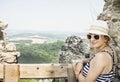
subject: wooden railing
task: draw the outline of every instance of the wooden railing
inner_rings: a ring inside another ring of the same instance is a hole
[[[43,79],[48,78],[46,79],[51,78],[67,78],[68,80],[68,82],[76,82],[73,70],[72,71],[72,67],[71,65],[61,64],[3,64],[5,65],[0,65],[0,79],[3,79],[3,82],[19,82],[20,79],[25,78],[29,79],[30,78],[38,78],[42,79],[41,78]]]

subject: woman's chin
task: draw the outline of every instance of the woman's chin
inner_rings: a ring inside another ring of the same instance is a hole
[[[92,48],[96,48],[98,46],[96,45],[91,45]]]

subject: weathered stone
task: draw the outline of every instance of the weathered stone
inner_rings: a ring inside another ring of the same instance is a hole
[[[20,53],[18,52],[4,52],[0,53],[1,54],[0,57],[0,64],[5,64],[6,63],[11,64],[18,63],[18,59],[17,59],[20,55]]]
[[[16,51],[16,47],[14,43],[7,43],[5,48],[7,49],[5,50],[9,52]]]
[[[84,41],[78,36],[72,35],[74,36],[71,36],[67,37],[67,38],[64,45],[61,47],[61,50],[59,54],[60,55],[59,59],[59,63],[72,63],[72,60],[75,60],[80,59],[85,57],[85,56],[88,52],[88,45],[84,43],[86,41]]]
[[[9,43],[1,42],[0,45],[0,52],[5,51],[5,52],[9,52],[16,51],[16,47],[14,43]]]
[[[2,32],[2,30],[4,30],[8,25],[8,24],[0,20],[0,64],[8,63],[9,64],[18,63],[18,57],[20,56],[20,52],[18,52],[16,51],[16,47],[14,43],[6,43],[5,38],[6,33]]]
[[[1,19],[0,20],[0,30],[5,30],[3,29],[7,28],[8,24]]]
[[[118,64],[118,68],[120,68],[120,64]]]

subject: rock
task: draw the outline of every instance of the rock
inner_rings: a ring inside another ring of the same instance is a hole
[[[84,43],[82,39],[78,36],[73,35],[66,38],[68,39],[65,40],[65,44],[61,47],[61,50],[59,54],[59,63],[68,63],[66,64],[71,63],[72,63],[72,60],[75,60],[79,59],[84,58],[88,50],[85,49],[88,49],[88,45]]]
[[[8,24],[1,19],[0,20],[0,30],[5,30],[3,29],[7,28]]]
[[[0,53],[1,54],[0,57],[0,64],[5,64],[6,63],[11,64],[18,63],[18,59],[17,59],[20,55],[20,53],[18,52],[4,52]]]
[[[12,51],[16,51],[16,47],[14,43],[7,43],[5,47],[6,49],[6,51],[11,52]]]
[[[18,63],[18,57],[20,56],[20,52],[18,52],[16,51],[16,47],[14,43],[6,43],[5,37],[7,37],[5,35],[7,34],[1,30],[5,30],[3,29],[7,28],[8,24],[5,22],[3,22],[0,18],[0,64],[5,64],[6,63],[11,64]]]

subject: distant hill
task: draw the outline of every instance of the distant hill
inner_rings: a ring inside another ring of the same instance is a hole
[[[29,43],[38,44],[47,43],[54,42],[58,40],[62,40],[63,41],[69,36],[73,35],[77,35],[83,38],[84,38],[85,34],[85,33],[71,32],[33,32],[35,31],[31,32],[33,31],[29,32],[20,32],[12,31],[8,31],[7,34],[7,41],[17,43],[15,44],[24,43]]]

